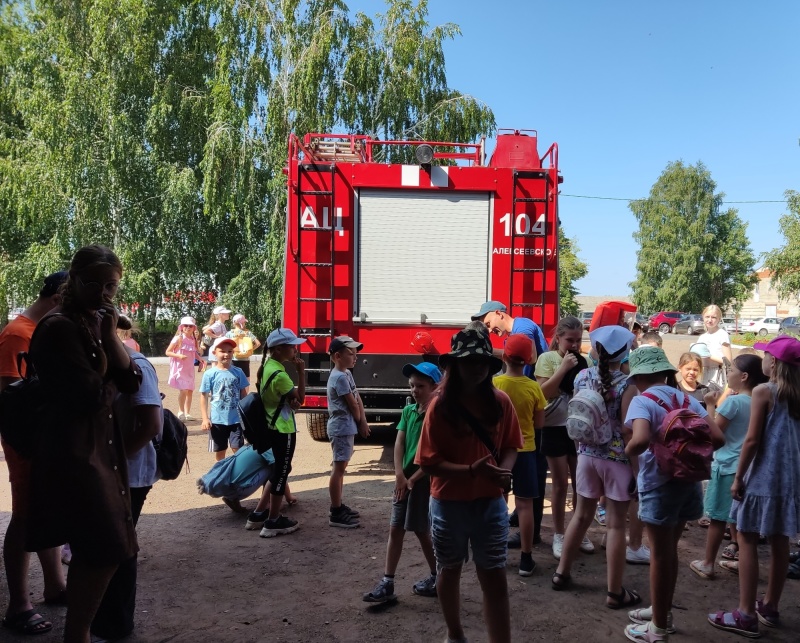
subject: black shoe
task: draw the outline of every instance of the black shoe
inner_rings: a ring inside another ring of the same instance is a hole
[[[509,536],[507,544],[508,549],[519,549],[521,546],[521,537],[519,532],[515,532]]]
[[[397,598],[394,592],[394,585],[393,581],[382,579],[371,592],[363,595],[363,601],[371,603],[383,603],[396,600]]]
[[[360,524],[359,521],[350,513],[341,510],[341,507],[338,511],[330,513],[329,522],[329,526],[349,529],[359,528]]]
[[[519,521],[516,509],[509,515],[509,526],[512,527],[519,527]]]
[[[519,566],[519,575],[525,577],[531,576],[536,568],[536,564],[532,557],[531,553],[522,553]]]
[[[267,538],[293,533],[299,529],[298,522],[282,515],[279,516],[279,517],[273,520],[266,520],[260,533],[260,537]]]

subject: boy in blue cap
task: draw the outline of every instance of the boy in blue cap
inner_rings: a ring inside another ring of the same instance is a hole
[[[384,576],[372,591],[363,596],[364,602],[379,603],[396,600],[394,589],[394,576],[402,551],[404,537],[407,530],[415,531],[430,569],[430,575],[413,586],[413,593],[421,596],[436,597],[436,564],[431,539],[428,512],[430,493],[430,479],[414,462],[426,409],[442,377],[439,367],[426,361],[420,364],[406,364],[403,369],[403,375],[409,378],[409,384],[414,403],[406,406],[403,410],[394,449],[394,462],[396,477],[389,536],[386,555]]]

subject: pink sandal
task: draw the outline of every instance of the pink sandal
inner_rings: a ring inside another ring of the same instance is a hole
[[[754,616],[749,616],[742,614],[738,609],[731,612],[719,611],[715,614],[708,614],[708,622],[715,628],[733,633],[750,638],[760,638],[760,633],[758,627],[758,619]]]

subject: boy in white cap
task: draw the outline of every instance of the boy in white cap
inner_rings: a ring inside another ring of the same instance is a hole
[[[298,346],[306,342],[305,338],[298,338],[293,331],[287,328],[278,328],[270,333],[264,346],[264,358],[256,378],[258,389],[271,428],[267,448],[271,448],[275,459],[275,466],[256,509],[248,517],[246,529],[262,528],[259,536],[266,538],[295,532],[299,527],[296,521],[280,514],[280,508],[287,489],[288,476],[291,470],[296,441],[296,425],[294,411],[302,405],[305,399],[305,363],[298,355]],[[283,364],[293,362],[298,374],[298,387],[294,385]]]
[[[209,451],[215,452],[217,462],[225,457],[229,442],[234,454],[243,444],[243,435],[239,424],[238,403],[247,393],[249,382],[242,370],[231,364],[233,351],[236,347],[236,341],[221,336],[215,340],[210,352],[215,358],[214,366],[204,372],[200,388],[201,400],[202,428],[210,432]]]
[[[342,502],[343,482],[345,471],[354,451],[354,437],[357,432],[367,438],[370,432],[366,420],[362,403],[357,391],[353,377],[349,370],[355,366],[357,353],[363,348],[362,344],[347,336],[341,336],[333,339],[330,344],[329,351],[333,365],[327,384],[327,398],[329,417],[327,425],[327,431],[333,453],[329,490],[331,501],[329,526],[351,529],[359,527],[359,513],[351,509]]]

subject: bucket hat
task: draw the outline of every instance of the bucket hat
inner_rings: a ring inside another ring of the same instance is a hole
[[[753,344],[755,349],[764,351],[769,353],[775,358],[779,360],[796,366],[800,366],[800,340],[788,335],[781,335],[768,342],[761,342]]]
[[[632,344],[635,339],[635,335],[627,329],[621,326],[602,326],[590,332],[590,340],[592,348],[596,349],[599,343],[609,355],[609,361],[621,361],[628,356]]]
[[[658,347],[650,346],[645,346],[632,351],[629,356],[629,366],[630,368],[629,379],[637,375],[643,375],[664,372],[677,372],[677,369],[669,362],[663,349]]]
[[[487,334],[476,330],[468,329],[457,332],[451,339],[451,352],[440,356],[439,359],[439,367],[446,368],[458,359],[474,356],[481,356],[490,361],[490,365],[493,373],[501,370],[502,366],[502,360],[494,356],[491,342]]]

